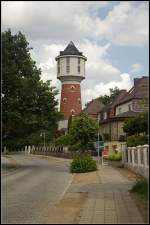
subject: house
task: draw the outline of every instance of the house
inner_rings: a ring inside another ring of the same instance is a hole
[[[148,86],[149,78],[145,76],[141,77],[143,78],[135,78],[134,81],[134,85],[129,91],[127,95],[125,95],[123,99],[117,104],[116,105],[116,115],[118,115],[125,112],[129,111],[138,112],[142,112],[147,110],[148,108],[147,99],[148,101]]]
[[[147,100],[148,98],[148,77],[144,77],[140,78],[135,78],[134,81],[134,86],[127,92],[123,89],[118,96],[109,104],[104,107],[103,108],[99,113],[100,129],[100,133],[103,139],[105,144],[106,149],[107,147],[110,151],[115,150],[121,150],[122,145],[125,144],[126,140],[126,135],[123,130],[123,126],[126,119],[137,116],[140,112],[146,111],[148,108]]]

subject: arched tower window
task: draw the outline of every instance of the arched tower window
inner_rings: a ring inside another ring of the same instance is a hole
[[[75,88],[74,84],[73,86],[72,84],[70,87],[71,90],[74,90]]]
[[[66,103],[67,102],[67,98],[63,98],[63,103]]]
[[[73,116],[75,114],[75,110],[73,109],[70,110],[70,111]]]

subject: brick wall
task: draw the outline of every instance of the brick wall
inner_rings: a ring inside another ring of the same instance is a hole
[[[64,112],[64,119],[70,119],[68,118],[72,115],[77,115],[81,112],[82,108],[81,101],[81,95],[80,84],[62,84],[61,97],[60,110],[63,114]]]

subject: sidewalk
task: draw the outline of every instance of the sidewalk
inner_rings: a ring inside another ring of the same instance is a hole
[[[87,199],[80,214],[79,224],[113,224],[126,223],[133,224],[140,223],[138,224],[144,223],[140,214],[137,208],[128,191],[132,186],[134,184],[125,177],[119,173],[116,169],[109,166],[100,166],[98,172],[98,177],[99,181],[95,183],[85,184],[71,184],[69,192],[78,192],[82,193],[85,192],[89,195]]]

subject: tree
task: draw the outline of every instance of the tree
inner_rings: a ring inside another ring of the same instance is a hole
[[[110,88],[109,91],[110,89],[110,95],[99,96],[101,97],[97,98],[105,105],[109,104],[111,102],[115,99],[115,97],[119,95],[121,90],[119,90],[116,86],[114,89]]]
[[[142,112],[144,113],[140,113],[137,117],[127,119],[124,124],[123,129],[125,133],[127,133],[128,136],[134,135],[138,135],[142,133],[146,134],[147,136],[148,132],[148,112]]]
[[[37,68],[35,61],[31,57],[29,44],[26,39],[25,35],[19,32],[13,36],[10,29],[2,33],[2,118],[3,144],[9,145],[26,144],[34,144],[43,141],[39,136],[41,132],[45,132],[47,141],[51,140],[53,131],[57,126],[57,122],[60,116],[57,109],[58,102],[56,101],[55,97],[58,92],[55,88],[51,86],[51,81],[43,82],[40,78],[41,74],[41,70]]]
[[[79,117],[72,121],[72,122],[71,126],[69,130],[69,134],[71,137],[71,145],[77,145],[78,148],[82,151],[88,150],[87,149],[88,143],[95,140],[96,136],[97,136],[98,128],[98,124],[91,118],[87,115],[87,114],[83,113]]]

